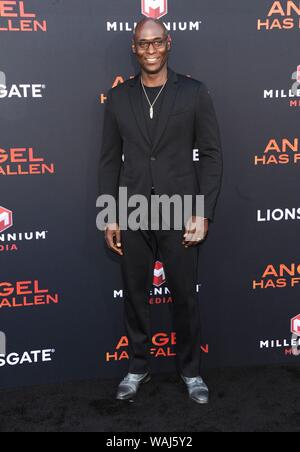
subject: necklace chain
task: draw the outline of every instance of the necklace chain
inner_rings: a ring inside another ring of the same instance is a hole
[[[141,77],[141,83],[147,100],[149,104],[150,108],[149,115],[150,113],[150,119],[153,119],[154,114],[154,110],[153,108],[158,99],[164,88],[167,82],[167,79],[166,81],[159,92],[154,101],[151,105],[151,103],[148,96],[143,82]]]

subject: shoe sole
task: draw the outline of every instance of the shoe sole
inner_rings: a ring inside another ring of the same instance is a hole
[[[209,400],[202,401],[197,399],[195,399],[191,397],[190,398],[191,400],[196,403],[202,405],[209,404]]]
[[[118,397],[117,395],[116,400],[127,401],[133,403],[134,401],[134,397],[137,395],[135,394],[134,396],[124,397]],[[151,379],[151,375],[148,375],[140,384],[140,385],[148,383]]]

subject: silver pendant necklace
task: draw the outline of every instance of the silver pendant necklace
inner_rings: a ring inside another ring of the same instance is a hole
[[[150,119],[153,119],[154,115],[154,110],[153,108],[158,99],[164,88],[167,82],[167,79],[166,81],[159,92],[157,96],[152,104],[151,103],[148,96],[143,83],[143,82],[141,77],[141,82],[145,95],[150,107],[149,113],[150,115]]]

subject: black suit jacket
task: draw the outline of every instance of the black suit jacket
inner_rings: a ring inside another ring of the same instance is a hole
[[[165,87],[164,99],[154,141],[151,146],[147,132],[140,93],[140,73],[133,78],[109,90],[105,109],[99,176],[100,194],[111,194],[118,200],[118,186],[127,186],[128,195],[141,194],[149,198],[153,182],[157,195],[165,194],[170,195],[201,194],[205,196],[205,217],[213,220],[215,207],[221,183],[222,165],[221,143],[219,129],[211,97],[204,83],[186,76],[178,74],[168,67],[168,82]],[[193,152],[195,148],[199,149],[200,161],[193,161]],[[121,157],[124,153],[124,163]]]

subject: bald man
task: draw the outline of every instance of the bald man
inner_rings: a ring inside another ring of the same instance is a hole
[[[148,228],[121,228],[118,218],[105,227],[105,240],[110,250],[119,255],[124,286],[124,318],[129,347],[129,371],[118,387],[116,399],[133,401],[141,384],[149,381],[151,328],[149,310],[149,291],[152,287],[153,267],[158,253],[162,259],[169,287],[173,297],[172,314],[176,337],[176,367],[191,399],[201,405],[209,401],[209,390],[200,375],[200,319],[196,288],[199,244],[207,237],[209,222],[213,220],[217,198],[220,190],[222,173],[222,160],[220,134],[212,100],[204,83],[174,72],[167,64],[171,47],[171,38],[163,23],[158,20],[144,19],[137,24],[132,42],[132,50],[140,66],[140,73],[134,78],[110,90],[108,94],[105,113],[100,164],[100,194],[109,194],[117,200],[119,187],[127,187],[128,197],[139,194],[145,196],[149,201],[156,195],[204,195],[204,213],[200,215],[193,208],[183,227],[179,228],[170,223],[168,230],[163,227],[163,216],[159,213],[159,229],[154,228],[151,208],[148,213]],[[196,145],[199,150],[200,162],[193,162],[192,151]]]

